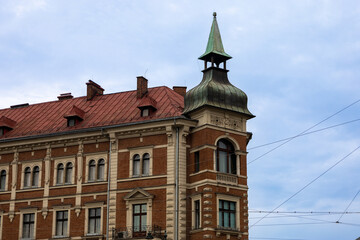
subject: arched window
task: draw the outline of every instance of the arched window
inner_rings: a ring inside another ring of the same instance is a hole
[[[95,180],[95,176],[96,168],[95,160],[91,160],[89,163],[89,172],[88,179],[89,181],[93,181]]]
[[[135,156],[134,154],[133,161],[133,176],[139,176],[140,174],[140,157],[137,153]]]
[[[71,184],[72,180],[71,182],[72,176],[72,172],[73,166],[71,162],[69,162],[66,164],[65,179],[65,183],[70,184]]]
[[[217,162],[216,163],[217,167],[217,171],[225,173],[237,174],[236,157],[233,145],[227,140],[226,139],[222,139],[218,141],[217,145],[216,158]]]
[[[64,174],[64,166],[61,162],[59,165],[58,163],[57,170],[57,179],[56,183],[59,184],[63,184]]]
[[[37,187],[39,182],[39,167],[37,166],[36,165],[33,169],[32,184],[33,187]]]
[[[149,175],[150,159],[150,155],[147,153],[146,152],[143,156],[142,163],[142,174],[143,176],[147,176]]]
[[[6,182],[6,171],[4,170],[2,170],[0,174],[0,191],[4,191],[5,190]]]
[[[104,173],[105,167],[105,163],[104,159],[100,159],[98,162],[97,175],[97,180],[104,180]]]
[[[24,173],[24,187],[30,187],[31,175],[31,171],[30,167],[26,167]]]

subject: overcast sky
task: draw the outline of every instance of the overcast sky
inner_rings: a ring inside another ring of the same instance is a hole
[[[60,93],[70,92],[76,97],[86,95],[86,81],[91,79],[99,84],[109,93],[136,89],[136,76],[143,75],[148,79],[150,86],[187,86],[189,90],[201,81],[203,63],[197,59],[205,50],[212,19],[212,12],[216,11],[225,51],[233,57],[228,63],[229,78],[232,83],[247,93],[249,101],[249,109],[256,117],[248,122],[248,130],[254,134],[249,146],[248,163],[249,205],[250,211],[281,211],[267,215],[254,212],[250,213],[250,239],[325,239],[329,240],[354,239],[360,236],[360,214],[332,214],[336,212],[360,212],[360,193],[348,208],[347,207],[360,189],[360,149],[347,156],[360,145],[360,121],[352,121],[360,119],[360,47],[360,1],[313,0],[165,1],[125,1],[22,0],[2,0],[0,6],[0,109],[23,103],[34,103],[56,100]],[[294,139],[281,146],[282,142],[264,147],[251,148],[300,134],[314,126],[309,132],[326,128],[331,128]],[[293,211],[314,212],[331,212],[331,214],[288,213]]]

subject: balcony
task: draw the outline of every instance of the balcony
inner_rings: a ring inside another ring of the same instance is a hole
[[[149,233],[150,233],[154,240],[155,239],[166,239],[166,231],[163,231],[161,227],[156,225],[151,226],[147,225],[145,226],[141,226],[141,230],[139,227],[127,227],[117,228],[112,230],[112,240],[136,239],[148,239]]]
[[[220,173],[218,172],[216,176],[216,179],[218,182],[232,185],[237,185],[238,183],[238,177],[236,175],[224,173]]]

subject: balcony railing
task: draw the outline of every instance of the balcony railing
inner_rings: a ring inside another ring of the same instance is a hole
[[[151,225],[144,225],[140,227],[123,227],[117,228],[112,230],[112,239],[114,240],[135,239],[145,239],[149,232],[155,238],[166,239],[165,234],[165,233],[160,226],[155,225],[149,226]]]
[[[217,181],[220,182],[233,185],[237,185],[238,183],[238,177],[235,175],[223,173],[217,173],[216,178]]]

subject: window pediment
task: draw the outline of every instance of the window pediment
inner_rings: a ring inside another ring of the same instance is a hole
[[[140,188],[136,188],[131,192],[125,196],[124,195],[124,200],[129,201],[133,200],[148,199],[152,199],[154,196],[146,191]]]

